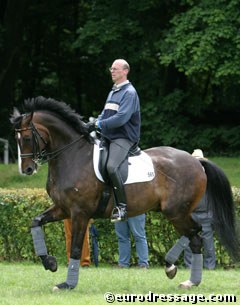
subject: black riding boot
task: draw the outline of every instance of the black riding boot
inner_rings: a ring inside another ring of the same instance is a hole
[[[124,187],[120,174],[119,174],[117,170],[114,174],[115,175],[111,175],[111,181],[113,186],[113,190],[116,204],[112,212],[111,218],[111,222],[114,222],[123,221],[127,219],[126,203],[126,199]]]

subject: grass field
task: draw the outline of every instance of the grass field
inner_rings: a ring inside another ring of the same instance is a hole
[[[18,168],[18,164],[10,164],[8,165],[0,164],[0,187],[5,188],[45,188],[47,177],[47,164],[44,165],[39,168],[37,173],[31,176],[23,175],[19,174]]]
[[[228,178],[232,186],[239,187],[240,189],[240,157],[236,158],[237,157],[232,158],[228,157],[210,157],[209,159],[214,162],[224,171]]]
[[[185,295],[186,293],[191,296],[201,294],[208,298],[210,294],[234,294],[237,298],[237,304],[240,304],[240,288],[239,284],[240,270],[225,270],[203,271],[203,281],[199,287],[195,287],[190,290],[185,290],[178,288],[179,283],[189,278],[189,271],[181,268],[173,280],[169,280],[165,275],[163,268],[152,268],[148,270],[141,270],[132,268],[120,270],[109,266],[96,268],[94,267],[80,269],[79,285],[72,291],[61,291],[53,294],[52,287],[65,280],[67,268],[61,265],[56,273],[51,273],[38,264],[16,263],[0,263],[1,281],[0,290],[0,305],[94,305],[108,304],[104,297],[104,292],[110,292],[117,294],[141,294],[145,295],[151,292],[157,294],[170,294]],[[197,304],[193,302],[171,302],[170,304]],[[206,302],[209,304],[228,304],[224,302]],[[169,304],[166,302],[158,302],[158,304]],[[144,304],[141,302],[136,302],[136,304]],[[126,304],[129,302],[120,302]],[[115,304],[119,303],[115,300]],[[146,301],[144,303],[150,303]]]

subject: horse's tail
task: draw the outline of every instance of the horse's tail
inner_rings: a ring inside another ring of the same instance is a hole
[[[226,249],[230,256],[235,260],[240,260],[240,245],[236,227],[235,216],[235,210],[232,192],[231,188],[230,183],[224,172],[212,162],[208,160],[202,159],[200,161],[205,170],[207,177],[207,183],[206,196],[209,207],[212,211],[213,215],[214,228],[221,243]]]

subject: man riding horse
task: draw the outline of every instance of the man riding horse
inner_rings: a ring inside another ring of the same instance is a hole
[[[92,123],[92,122],[86,124],[86,131],[90,132],[96,129],[101,129],[102,145],[108,148],[108,159],[106,169],[113,188],[115,202],[115,206],[112,212],[111,221],[114,222],[125,220],[127,216],[126,205],[126,197],[122,178],[119,169],[122,163],[127,157],[131,148],[139,142],[140,134],[140,126],[141,122],[140,113],[140,105],[138,96],[136,90],[127,78],[130,68],[129,64],[124,59],[116,59],[109,69],[111,74],[114,85],[107,98],[104,109],[96,122]]]

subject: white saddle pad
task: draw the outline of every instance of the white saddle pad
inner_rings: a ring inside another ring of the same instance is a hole
[[[140,155],[128,158],[129,167],[128,170],[128,177],[125,183],[123,184],[128,184],[140,182],[145,182],[153,180],[155,176],[155,173],[153,165],[152,160],[145,152],[141,151]],[[97,177],[100,181],[104,182],[104,181],[98,167],[99,159],[99,146],[98,144],[94,144],[93,162],[94,166],[94,170]]]

